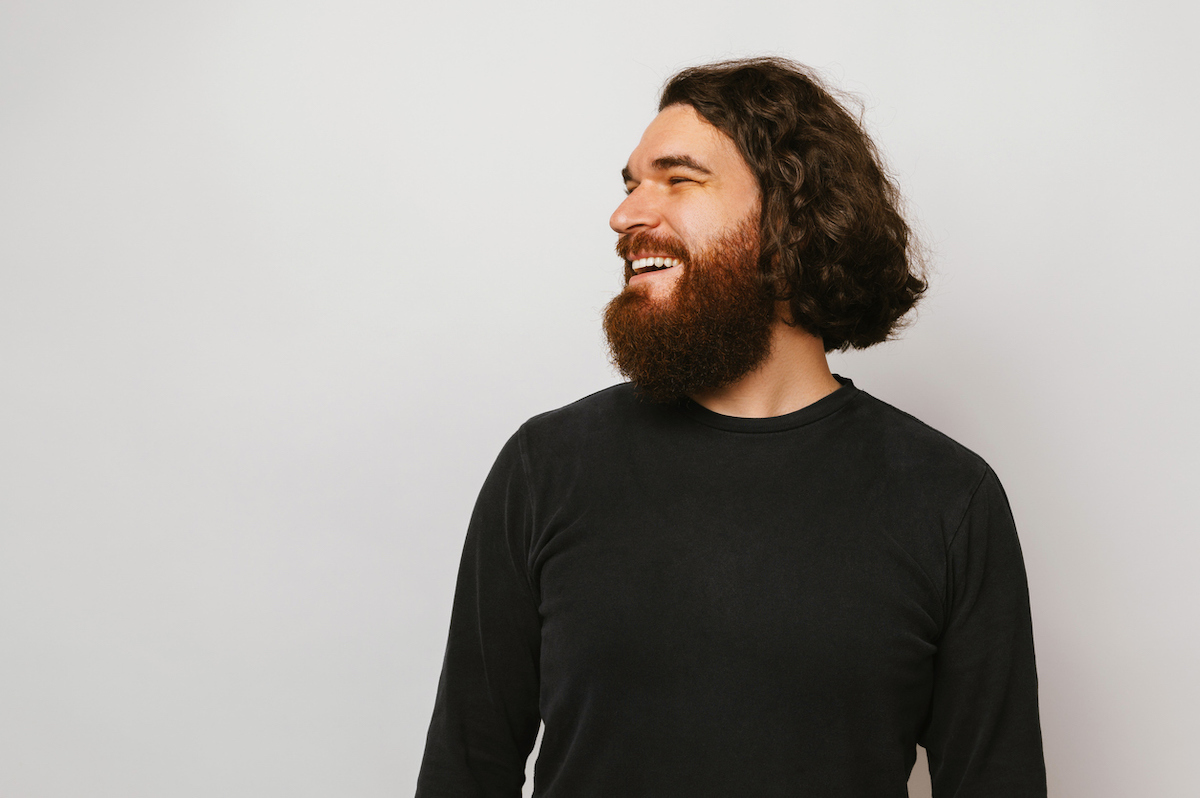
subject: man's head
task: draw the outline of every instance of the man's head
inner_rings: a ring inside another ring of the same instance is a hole
[[[899,197],[863,128],[804,67],[782,59],[749,59],[690,68],[673,77],[662,91],[659,116],[651,123],[624,171],[628,195],[609,223],[620,235],[618,251],[626,261],[627,288],[606,311],[605,325],[618,367],[645,391],[647,378],[626,368],[626,361],[677,357],[696,335],[679,336],[679,346],[649,356],[638,339],[687,317],[704,326],[694,301],[705,283],[699,266],[717,269],[725,281],[736,275],[740,297],[753,294],[769,320],[737,331],[757,340],[721,343],[720,348],[742,350],[744,362],[723,371],[722,382],[710,382],[714,375],[672,381],[682,393],[729,384],[753,369],[769,353],[770,325],[777,320],[795,325],[822,339],[826,351],[871,345],[885,340],[926,288],[915,262],[909,228],[898,211]],[[733,239],[755,250],[754,269],[745,266],[745,251],[722,253]],[[662,256],[668,269],[648,273],[650,256]],[[687,254],[705,254],[702,262],[688,263]],[[698,281],[688,292],[678,291],[693,277]],[[664,399],[669,392],[648,390]],[[658,334],[660,347],[671,343]]]
[[[674,105],[663,110],[646,131],[623,171],[628,194],[609,222],[620,235],[616,249],[626,263],[627,288],[605,310],[605,329],[617,366],[652,400],[665,401],[734,382],[763,360],[769,349],[773,310],[758,286],[759,188],[756,180],[731,140],[697,115],[689,105]]]

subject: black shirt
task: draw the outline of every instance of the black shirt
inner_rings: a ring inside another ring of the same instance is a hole
[[[540,719],[546,726],[534,778],[541,798],[755,796],[904,798],[917,743],[926,747],[937,798],[1045,796],[1032,635],[1024,568],[1011,514],[999,481],[982,459],[931,428],[842,381],[842,389],[795,413],[761,420],[722,416],[690,402],[669,406],[643,403],[629,385],[617,386],[526,422],[503,449],[482,490],[468,530],[444,665],[418,787],[418,797],[518,796]]]

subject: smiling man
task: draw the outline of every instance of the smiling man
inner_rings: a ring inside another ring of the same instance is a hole
[[[622,171],[628,196],[611,217],[627,285],[605,310],[604,323],[614,361],[630,381],[528,421],[506,444],[481,492],[467,535],[444,663],[417,796],[518,796],[540,721],[546,729],[535,769],[535,794],[548,798],[700,796],[904,796],[917,744],[927,747],[935,796],[1045,796],[1033,646],[1024,568],[1008,504],[996,476],[978,456],[829,372],[825,352],[886,341],[925,289],[894,189],[861,127],[806,69],[781,59],[756,59],[689,68],[668,82],[655,117]]]

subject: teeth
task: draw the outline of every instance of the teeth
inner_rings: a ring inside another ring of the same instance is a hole
[[[656,257],[641,258],[631,262],[631,266],[634,272],[639,272],[651,268],[669,268],[681,265],[681,261],[677,259],[662,256]]]

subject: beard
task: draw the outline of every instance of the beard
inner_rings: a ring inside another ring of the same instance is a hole
[[[765,295],[758,276],[759,238],[756,218],[749,217],[701,252],[691,253],[678,241],[656,238],[645,232],[622,236],[617,245],[618,254],[626,259],[626,281],[632,276],[628,257],[641,252],[651,252],[681,259],[683,271],[665,297],[655,298],[642,286],[628,286],[607,305],[604,314],[604,327],[613,363],[648,400],[665,403],[732,384],[762,363],[770,353],[775,304]]]

